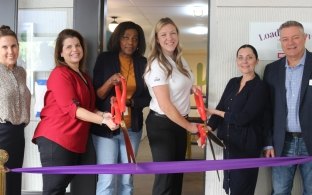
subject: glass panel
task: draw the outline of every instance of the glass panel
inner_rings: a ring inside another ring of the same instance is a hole
[[[61,0],[46,1],[38,0],[18,0],[18,35],[20,46],[20,54],[19,63],[27,70],[27,84],[32,94],[31,115],[31,119],[30,124],[26,127],[25,134],[26,144],[25,148],[24,167],[40,167],[41,165],[37,146],[31,142],[32,137],[39,120],[39,113],[43,105],[44,94],[46,90],[46,81],[51,71],[55,66],[53,57],[55,41],[57,34],[62,30],[66,28],[72,28],[73,24],[73,1],[69,0],[65,1]],[[23,191],[42,191],[42,179],[41,174],[23,174],[23,180],[22,187]]]
[[[53,58],[54,42],[56,37],[59,32],[65,28],[72,28],[72,8],[33,8],[31,9],[19,9],[18,14],[18,33],[20,44],[20,61],[25,67],[27,71],[28,75],[28,81],[29,87],[33,95],[34,92],[34,82],[37,76],[40,77],[46,77],[46,74],[40,74],[40,72],[49,72],[54,66]]]

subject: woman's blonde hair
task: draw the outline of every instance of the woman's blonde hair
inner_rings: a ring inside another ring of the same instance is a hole
[[[164,26],[169,24],[173,25],[176,29],[178,35],[179,37],[179,31],[177,26],[176,25],[170,18],[166,17],[167,18],[161,18],[157,23],[152,31],[149,42],[149,52],[148,56],[147,61],[146,73],[150,71],[151,69],[151,64],[153,60],[158,60],[161,68],[167,73],[167,79],[172,73],[173,67],[162,52],[162,50],[157,37],[158,33]],[[184,75],[188,77],[190,77],[190,75],[188,71],[183,67],[182,58],[182,48],[180,44],[180,42],[178,42],[178,44],[173,53],[173,61],[175,61],[178,70]]]

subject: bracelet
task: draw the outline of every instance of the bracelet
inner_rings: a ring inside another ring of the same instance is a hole
[[[103,119],[101,123],[102,127],[103,125],[107,126],[107,122],[108,118],[107,117],[103,117]]]
[[[103,119],[101,123],[101,125],[106,125],[105,122],[105,117],[103,117]]]
[[[105,112],[103,112],[102,117],[103,115],[103,119],[101,123],[103,126],[103,124],[106,125],[107,117],[105,117]],[[106,120],[106,121],[105,122],[105,120]]]

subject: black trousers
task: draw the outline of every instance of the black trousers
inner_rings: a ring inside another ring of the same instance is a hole
[[[25,143],[24,132],[25,124],[17,125],[13,125],[10,123],[0,123],[0,149],[6,150],[8,152],[9,156],[8,162],[4,165],[10,169],[15,168],[21,168],[23,164],[24,154]],[[6,175],[6,195],[21,195],[21,187],[22,177],[21,173],[16,173],[8,172]]]
[[[249,168],[247,169],[246,169],[224,170],[224,176],[223,187],[226,193],[232,195],[254,195],[255,190],[258,176],[258,172],[259,168]],[[261,150],[255,150],[253,154],[252,154],[245,152],[238,148],[230,145],[226,145],[227,148],[224,151],[224,159],[230,159],[251,158],[255,158],[260,156]]]
[[[164,116],[158,116],[151,112],[150,112],[146,120],[146,127],[153,160],[154,162],[171,161],[184,161],[186,152],[187,140],[187,133],[185,129],[173,122],[169,119]],[[176,174],[156,174],[155,177],[152,195],[181,195],[182,191],[183,177],[183,173],[178,173]]]
[[[67,166],[78,165],[80,164],[81,154],[72,152],[66,149],[54,142],[50,140],[43,137],[36,138],[36,142],[40,153],[40,158],[42,167],[55,166]],[[43,195],[64,195],[67,187],[72,180],[74,176],[73,174],[42,174],[43,182]]]
[[[224,171],[224,178],[223,187],[226,193],[232,195],[254,195],[255,190],[257,181],[258,173],[258,168],[252,168],[248,169],[227,170]]]

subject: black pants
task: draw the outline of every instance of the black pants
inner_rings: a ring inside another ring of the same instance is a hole
[[[171,119],[166,118],[163,116],[157,116],[150,112],[146,120],[146,128],[152,155],[154,162],[171,161],[181,161],[185,160],[186,149],[187,143],[187,134],[186,130],[170,120]],[[182,191],[183,177],[183,173],[176,174],[156,174],[153,187],[153,195],[181,195]]]
[[[55,166],[66,166],[79,165],[80,161],[81,154],[75,153],[65,149],[56,143],[47,139],[43,137],[36,138],[36,142],[40,153],[40,158],[42,167]],[[43,195],[64,195],[67,187],[75,175],[71,174],[66,175],[64,174],[43,174]]]
[[[226,193],[232,195],[254,195],[255,190],[257,181],[258,172],[258,168],[252,168],[248,169],[227,170],[224,171],[224,178],[223,187]]]
[[[24,132],[24,130],[25,124],[17,125],[13,125],[10,123],[0,123],[0,149],[6,150],[8,152],[9,156],[8,162],[4,165],[10,169],[15,168],[21,168],[23,164],[25,143]],[[22,177],[21,173],[16,173],[8,172],[6,175],[6,195],[20,195],[21,193],[21,185]]]

